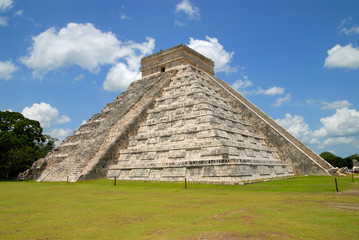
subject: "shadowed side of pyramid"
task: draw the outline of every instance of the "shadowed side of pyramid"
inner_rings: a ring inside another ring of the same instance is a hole
[[[167,83],[168,75],[172,73],[168,72],[158,77],[150,77],[133,82],[129,87],[127,91],[122,93],[111,103],[107,104],[101,112],[96,114],[71,135],[62,142],[59,147],[55,149],[44,158],[40,159],[34,163],[32,167],[19,175],[18,179],[37,179],[37,181],[69,181],[74,182],[78,180],[82,180],[98,178],[102,178],[106,176],[109,165],[117,163],[118,154],[118,150],[126,147],[129,136],[135,134],[138,124],[145,118],[147,111],[154,103],[154,99],[158,97],[164,87]]]
[[[224,82],[214,76],[214,62],[184,45],[178,46],[156,53],[142,59],[142,78],[131,85],[128,90],[120,95],[69,137],[55,150],[42,159],[38,160],[28,171],[22,174],[23,179],[35,178],[39,181],[74,181],[104,177],[133,180],[149,180],[176,181],[180,180],[234,183],[240,181],[305,174],[320,175],[328,174],[333,167],[280,126],[257,107]]]

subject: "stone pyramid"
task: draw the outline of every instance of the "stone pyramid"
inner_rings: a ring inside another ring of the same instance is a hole
[[[50,153],[43,159],[38,160],[32,167],[20,176],[25,179],[34,178],[40,181],[74,181],[104,177],[131,180],[183,181],[185,178],[190,181],[237,183],[241,181],[305,174],[320,175],[328,174],[333,167],[290,134],[259,109],[224,82],[214,76],[214,62],[184,45],[180,45],[152,55],[142,59],[142,78],[131,84],[128,90],[120,95],[69,137],[56,149]]]

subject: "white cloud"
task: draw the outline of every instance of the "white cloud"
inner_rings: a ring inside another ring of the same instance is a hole
[[[7,17],[0,17],[0,26],[4,26],[4,27],[8,26],[8,21]]]
[[[74,81],[80,81],[84,79],[85,75],[84,74],[81,74],[77,75],[74,79]]]
[[[129,85],[133,81],[140,79],[141,77],[140,66],[141,68],[140,62],[142,58],[146,55],[151,53],[154,48],[155,44],[155,40],[152,38],[147,38],[147,42],[140,44],[136,43],[132,43],[126,46],[124,49],[126,48],[127,55],[126,57],[127,65],[121,62],[118,63],[111,68],[107,75],[104,84],[103,82],[103,87],[105,90],[112,91],[125,90]],[[136,52],[140,52],[139,54]]]
[[[125,14],[121,14],[120,16],[121,20],[127,20],[131,18],[129,17]]]
[[[18,70],[18,67],[14,65],[14,64],[9,61],[3,62],[0,61],[0,79],[3,79],[8,80],[12,78],[11,74]]]
[[[11,0],[0,0],[0,11],[6,11],[12,8],[12,5],[13,1]]]
[[[207,40],[202,40],[191,38],[190,37],[190,42],[188,46],[198,52],[211,59],[215,62],[215,71],[228,73],[231,72],[235,72],[238,70],[235,68],[230,66],[229,64],[231,61],[234,54],[234,52],[227,52],[220,43],[219,43],[217,38],[211,38],[207,36],[206,37]]]
[[[29,51],[29,55],[20,59],[27,67],[32,68],[34,77],[42,78],[48,71],[66,67],[73,65],[77,65],[95,74],[99,72],[101,66],[106,64],[118,66],[120,60],[127,63],[126,67],[132,74],[130,75],[136,78],[126,79],[127,84],[131,81],[137,80],[137,76],[140,72],[140,62],[141,58],[153,52],[155,39],[148,37],[144,43],[136,43],[131,41],[123,43],[117,39],[113,33],[109,32],[105,33],[95,28],[93,24],[89,23],[85,24],[70,23],[66,26],[58,31],[54,28],[50,28],[37,36],[33,37],[33,44]],[[104,86],[109,86],[108,81],[112,82],[117,81],[124,82],[120,79],[106,79]],[[104,88],[107,90],[116,91],[120,88]]]
[[[293,116],[287,112],[284,119],[277,119],[275,121],[304,143],[311,144],[316,144],[318,147],[318,149],[323,149],[332,146],[340,145],[345,144],[350,144],[354,146],[358,145],[358,140],[354,137],[349,136],[359,135],[359,112],[352,109],[343,108],[341,109],[337,109],[336,113],[329,117],[323,118],[319,121],[322,123],[322,127],[315,131],[310,130],[307,123],[305,123],[303,116]]]
[[[273,96],[276,95],[280,95],[284,93],[284,88],[273,86],[275,87],[271,87],[266,90],[263,89],[259,87],[257,92],[255,93],[257,94],[261,94]]]
[[[344,68],[355,69],[359,68],[359,48],[356,48],[352,46],[352,44],[347,45],[343,47],[341,45],[337,44],[331,49],[327,51],[328,55],[328,56],[325,60],[324,67],[331,68],[335,67]]]
[[[339,32],[339,33],[343,33],[347,35],[355,34],[359,34],[359,26],[355,25],[356,26],[352,26],[351,21],[352,23],[353,18],[351,17],[344,19],[341,22],[339,28],[338,26]]]
[[[318,146],[319,149],[323,149],[328,147],[329,146],[335,146],[344,144],[346,145],[350,144],[354,144],[358,141],[355,138],[351,137],[338,137],[336,138],[330,138],[326,139],[323,143]]]
[[[103,83],[103,87],[104,89],[109,91],[126,90],[129,85],[133,80],[140,79],[141,77],[141,73],[139,72],[130,70],[126,65],[122,63],[118,63],[110,69],[109,73],[107,74],[105,82]]]
[[[243,80],[239,79],[235,82],[232,85],[233,88],[238,91],[241,89],[244,89],[253,85],[253,84],[250,80],[246,79],[249,77],[245,77],[245,79]]]
[[[187,15],[189,19],[199,19],[200,17],[200,12],[199,8],[190,3],[188,0],[182,0],[181,2],[176,5],[176,9],[175,12],[178,13],[183,12]]]
[[[188,25],[186,23],[182,22],[179,20],[175,20],[175,26],[177,26],[182,27]]]
[[[23,10],[18,10],[20,11],[16,11],[13,16],[15,17],[18,16],[16,17],[22,16],[23,12]]]
[[[278,107],[282,105],[282,104],[291,100],[291,94],[286,94],[286,96],[282,97],[277,99],[275,103],[271,104],[274,106]]]
[[[72,130],[70,129],[53,129],[50,133],[49,135],[52,137],[56,138],[59,140],[55,143],[58,144],[61,142],[68,136],[72,133]]]
[[[1,26],[5,27],[9,25],[8,23],[9,21],[9,17],[10,17],[10,20],[13,17],[19,17],[23,14],[23,10],[18,10],[11,15],[13,16],[10,16],[10,13],[9,16],[8,18],[7,16],[0,16],[0,26]],[[0,0],[0,13],[2,12],[6,13],[12,9],[13,5],[13,1],[11,0]],[[14,12],[12,11],[8,13]]]
[[[349,109],[347,107],[341,108],[336,110],[336,113],[331,116],[323,118],[320,121],[322,124],[324,126],[317,130],[313,133],[315,137],[335,137],[355,135],[359,135],[359,112],[354,109]]]
[[[346,34],[347,35],[355,34],[359,34],[359,26],[354,26],[348,29],[349,28],[344,28],[339,32],[342,32]]]
[[[34,75],[41,78],[46,72],[71,65],[77,65],[91,72],[99,72],[99,65],[114,63],[117,58],[121,57],[121,52],[119,48],[120,43],[113,33],[103,33],[99,30],[89,23],[85,24],[69,23],[66,27],[61,29],[57,32],[55,28],[51,28],[42,33],[37,36],[33,37],[33,46],[29,49],[30,55],[21,59],[22,62],[28,67],[34,69]]]
[[[318,144],[319,142],[318,140],[312,137],[312,132],[309,128],[308,124],[306,123],[305,122],[303,117],[298,115],[292,116],[291,114],[287,113],[284,119],[276,119],[276,122],[296,137],[302,141],[306,143],[314,144]]]
[[[341,101],[335,101],[331,103],[325,102],[327,101],[322,102],[322,106],[321,109],[333,109],[349,107],[353,104],[349,103],[347,100],[343,100]]]
[[[30,107],[27,107],[23,109],[22,113],[26,118],[33,119],[39,121],[42,127],[48,127],[52,124],[60,124],[65,123],[70,121],[69,117],[65,115],[60,116],[59,118],[59,113],[57,109],[53,107],[49,104],[43,102],[39,103],[41,104],[35,103]]]

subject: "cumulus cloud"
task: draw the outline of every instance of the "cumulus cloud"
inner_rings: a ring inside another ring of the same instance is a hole
[[[352,44],[347,45],[342,47],[341,45],[337,44],[331,49],[327,51],[328,55],[328,56],[325,60],[324,67],[331,68],[335,67],[342,68],[355,69],[359,68],[359,48],[353,47]]]
[[[182,1],[176,5],[176,9],[175,11],[177,14],[181,12],[185,13],[188,17],[190,19],[199,19],[200,17],[200,12],[199,8],[195,6],[187,0],[184,0]]]
[[[266,90],[259,87],[257,92],[255,93],[257,94],[261,94],[273,96],[276,95],[280,95],[284,93],[284,88],[273,86],[275,87],[271,87],[267,89]]]
[[[280,95],[284,94],[284,88],[275,86],[264,89],[260,87],[257,87],[257,90],[253,89],[247,89],[252,86],[253,86],[253,84],[249,79],[248,81],[248,76],[244,76],[244,80],[240,79],[239,79],[235,82],[232,85],[232,87],[239,92],[244,95],[249,94],[253,94],[271,96]],[[281,98],[277,99],[276,103],[271,104],[275,106],[279,106],[283,103],[290,100],[292,95],[288,94],[287,95]]]
[[[242,89],[245,89],[253,85],[253,84],[250,80],[249,81],[247,75],[246,77],[245,75],[244,80],[239,79],[235,82],[232,85],[233,88],[238,91]]]
[[[349,109],[346,107],[344,108],[336,109],[336,113],[331,116],[323,118],[320,121],[322,124],[324,126],[314,132],[314,136],[319,137],[337,137],[355,135],[359,135],[359,112],[354,109]]]
[[[133,77],[137,77],[140,70],[140,61],[143,56],[152,53],[154,46],[154,38],[147,38],[145,43],[137,43],[130,41],[124,43],[118,40],[114,34],[110,32],[105,33],[95,28],[93,24],[89,23],[85,24],[69,23],[67,26],[57,31],[55,28],[51,28],[32,38],[33,43],[29,50],[29,55],[20,59],[27,67],[32,68],[34,77],[42,79],[47,72],[57,69],[67,67],[72,65],[76,65],[94,74],[98,73],[102,65],[111,65],[116,66],[121,62],[125,62],[127,70],[131,71]],[[138,79],[126,79],[127,83]],[[105,89],[113,91],[120,90],[113,88],[109,89]],[[120,78],[112,81],[122,81]],[[108,86],[107,82],[104,86]]]
[[[23,10],[18,10],[20,11],[16,11],[13,16],[15,17],[19,17],[22,16],[23,12]]]
[[[327,109],[335,109],[349,107],[353,104],[350,103],[346,100],[342,100],[340,101],[335,101],[331,103],[325,102],[327,101],[322,102],[322,107],[320,108],[324,110]]]
[[[358,34],[359,34],[359,27],[358,25],[354,25],[354,27],[351,23],[353,19],[354,18],[350,17],[342,20],[340,26],[338,27],[339,31],[339,33],[343,33],[347,35]]]
[[[24,10],[19,10],[15,12],[13,11],[12,11],[13,5],[13,1],[11,0],[0,0],[0,13],[5,13],[9,15],[7,16],[0,16],[0,26],[4,27],[8,26],[9,19],[11,19],[14,17],[18,17],[22,15],[23,11]],[[12,12],[12,16],[11,15]]]
[[[58,110],[47,103],[41,102],[40,104],[36,103],[34,103],[31,107],[27,107],[23,109],[22,114],[27,118],[39,121],[42,127],[50,127],[52,123],[53,124],[60,124],[68,122],[71,120],[68,116],[64,115],[63,114],[60,118]]]
[[[317,147],[320,149],[323,149],[329,147],[329,146],[333,146],[345,144],[354,144],[358,141],[353,137],[339,137],[335,138],[329,138],[327,139]]]
[[[8,80],[12,78],[12,76],[11,74],[18,70],[18,67],[13,64],[13,63],[9,61],[3,62],[0,61],[0,79],[3,79]]]
[[[0,0],[0,11],[6,11],[12,8],[13,1],[11,0]]]
[[[127,20],[131,18],[129,17],[125,14],[121,14],[120,16],[121,20]]]
[[[77,75],[74,79],[74,81],[80,81],[84,79],[85,75],[84,74],[81,74]]]
[[[229,65],[231,61],[234,54],[234,52],[227,52],[220,43],[219,43],[217,38],[213,38],[206,36],[206,40],[200,40],[198,39],[190,38],[190,42],[188,46],[196,51],[213,60],[215,63],[214,69],[218,72],[225,72],[227,73],[232,72],[236,72],[237,70],[236,68]]]
[[[72,133],[72,130],[70,129],[53,129],[50,133],[49,135],[52,137],[56,138],[59,140],[55,143],[58,144],[61,142],[68,136]]]
[[[118,63],[110,69],[109,73],[107,74],[105,82],[103,84],[103,88],[106,90],[110,91],[125,90],[134,79],[140,79],[141,77],[141,73],[136,71],[133,71],[126,66],[126,65],[122,63]]]
[[[103,82],[103,87],[105,90],[112,91],[125,90],[129,85],[133,81],[141,78],[140,66],[141,68],[140,62],[143,57],[148,54],[152,53],[155,45],[155,40],[152,38],[147,38],[147,42],[141,44],[135,43],[131,43],[122,49],[127,52],[126,57],[127,65],[121,62],[118,63],[112,67],[107,75],[104,84]]]
[[[347,35],[355,34],[359,34],[359,26],[355,26],[348,28],[344,28],[339,32],[342,32],[346,34]]]
[[[312,144],[316,144],[318,147],[318,149],[323,149],[332,146],[344,144],[358,145],[358,140],[352,136],[359,135],[359,112],[353,109],[341,108],[342,109],[337,109],[336,113],[329,117],[321,118],[322,127],[317,130],[313,131],[310,130],[307,123],[305,123],[303,116],[293,116],[287,112],[284,119],[276,119],[276,122],[286,129],[297,138],[305,143]]]
[[[181,2],[176,5],[175,13],[176,15],[175,21],[175,25],[181,27],[186,26],[190,21],[199,20],[200,16],[200,12],[199,8],[187,0],[182,0]]]
[[[0,26],[4,26],[4,27],[8,26],[8,21],[7,17],[0,17]]]
[[[290,115],[292,114],[287,113],[284,119],[276,119],[275,121],[292,134],[303,142],[313,144],[317,144],[319,143],[318,139],[314,138],[312,138],[312,132],[309,128],[308,124],[304,122],[304,117],[296,115],[294,116]]]
[[[41,78],[46,72],[71,65],[77,65],[92,72],[96,72],[99,71],[99,66],[105,64],[114,63],[117,58],[120,57],[119,48],[120,43],[113,33],[103,33],[97,29],[90,23],[84,24],[70,23],[65,27],[56,32],[55,28],[51,28],[42,33],[37,36],[33,37],[33,46],[29,49],[30,55],[21,59],[22,62],[28,67],[34,69],[34,75]]]
[[[283,97],[279,97],[281,98],[276,99],[276,102],[272,104],[273,106],[278,107],[282,105],[283,103],[288,102],[291,100],[291,94],[287,94]]]

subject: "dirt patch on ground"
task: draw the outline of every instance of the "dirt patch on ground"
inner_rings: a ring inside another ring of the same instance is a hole
[[[183,239],[184,240],[231,240],[242,239],[246,239],[241,237],[240,235],[235,233],[222,232],[220,233],[204,233],[197,236],[188,237]]]
[[[353,189],[346,191],[340,193],[344,195],[359,196],[359,189]]]
[[[256,218],[254,214],[252,213],[251,209],[244,208],[242,209],[235,209],[217,214],[210,217],[210,219],[213,219],[218,221],[222,221],[237,219],[242,219],[246,222],[254,220]]]
[[[343,210],[355,211],[359,211],[359,203],[340,202],[326,202],[329,206],[335,208]]]
[[[217,233],[204,233],[197,236],[187,237],[189,238],[185,238],[182,240],[253,240],[274,239],[296,239],[291,236],[281,233],[277,233],[271,232],[261,233],[257,235],[242,235],[237,233],[229,232],[219,232],[221,233],[215,232]]]

